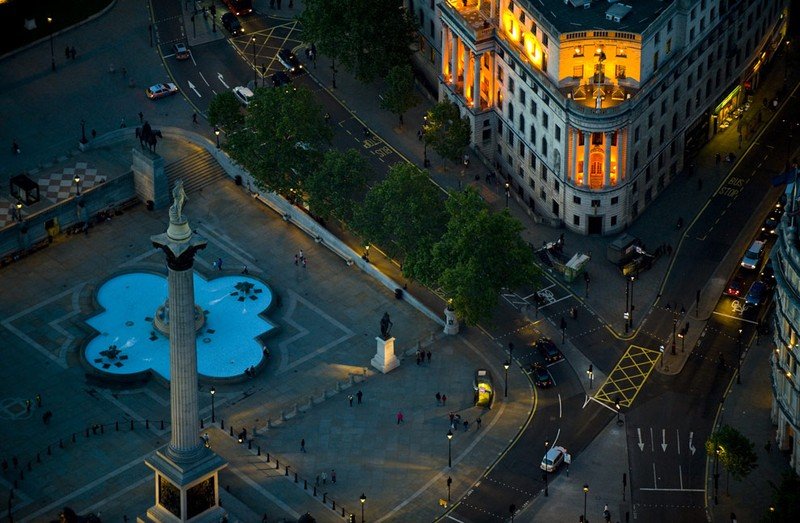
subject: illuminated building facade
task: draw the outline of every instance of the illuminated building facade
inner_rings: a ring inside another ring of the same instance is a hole
[[[797,226],[789,227],[789,217],[785,216],[782,221],[777,241],[771,255],[776,282],[774,326],[774,338],[775,348],[771,360],[771,378],[773,393],[771,416],[772,422],[777,425],[776,440],[778,447],[782,450],[790,452],[790,464],[800,474],[800,443],[797,437],[800,426],[800,380],[798,380],[798,358],[800,358],[800,312],[800,251],[798,247]]]
[[[685,156],[718,132],[748,132],[735,124],[741,107],[751,100],[761,72],[783,41],[788,17],[788,0],[640,0],[629,4],[600,0],[440,0],[437,4],[441,21],[439,98],[453,100],[472,123],[472,148],[509,183],[511,190],[537,220],[585,234],[611,234],[624,230],[686,166]],[[410,6],[429,19],[428,0],[419,0]]]

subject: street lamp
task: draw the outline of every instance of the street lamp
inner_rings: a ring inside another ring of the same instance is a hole
[[[548,475],[547,470],[544,470],[543,475],[542,473],[545,484],[545,488],[544,493],[545,497],[549,497],[548,486]],[[549,440],[546,440],[544,444],[545,448],[545,456],[546,458],[547,454],[550,444]]]
[[[505,384],[504,397],[507,398],[508,396],[508,370],[510,366],[510,365],[509,361],[506,361],[503,366],[505,371]]]
[[[452,479],[449,475],[446,481],[447,487],[447,501],[450,502],[451,500],[451,489]]]
[[[76,197],[79,196],[80,196],[80,182],[81,180],[79,175],[75,175],[73,179],[74,183],[75,181],[76,189]]]
[[[220,146],[220,142],[219,138],[220,134],[220,129],[217,127],[214,128],[214,133],[216,136],[216,146],[219,150]]]
[[[451,468],[452,466],[452,458],[451,443],[453,436],[452,430],[448,430],[448,432],[446,435],[448,442],[448,467]]]
[[[253,44],[253,59],[254,81],[254,89],[257,85],[257,75],[256,54],[256,39],[254,35],[251,39],[251,43]]]
[[[22,212],[23,205],[21,202],[17,202],[16,205],[16,214],[18,222],[22,223],[23,219]]]
[[[51,70],[54,71],[56,70],[56,66],[54,56],[54,51],[53,30],[52,23],[54,18],[48,17],[47,18],[48,25],[50,29],[50,36],[49,36],[51,52]]]
[[[741,354],[742,346],[741,339],[743,330],[740,328],[738,329],[737,344],[737,384],[741,384]]]
[[[211,401],[211,422],[215,424],[215,400],[214,402],[216,390],[214,386],[213,385],[210,389]]]
[[[587,496],[589,491],[589,487],[588,483],[583,485],[584,499],[583,519],[585,522],[586,516]]]
[[[615,407],[617,414],[617,426],[621,426],[623,423],[620,417],[621,411],[621,409],[620,400],[618,396],[615,400]]]
[[[365,523],[364,514],[364,508],[366,500],[366,496],[363,492],[359,499],[361,504],[361,523]]]
[[[589,388],[591,391],[593,384],[593,364],[590,364],[587,373],[589,381]]]
[[[510,183],[506,181],[505,186],[505,194],[506,201],[505,203],[507,209],[509,205],[510,191]]]
[[[714,475],[714,504],[718,506],[718,488],[719,476],[718,465],[720,450],[721,450],[718,445],[715,449]]]
[[[634,286],[635,276],[631,275],[626,281],[626,316],[625,332],[627,333],[629,329],[633,327],[633,312],[635,308],[634,303],[633,284]]]
[[[671,343],[671,354],[674,355],[676,354],[676,333],[677,317],[673,319],[673,331]]]
[[[686,334],[685,329],[683,329],[678,333],[678,337],[682,340],[682,344],[681,353],[685,352],[685,340]]]
[[[85,131],[85,127],[86,123],[84,118],[81,121],[81,130],[82,134],[81,141],[82,144],[86,144],[88,141],[86,137]]]

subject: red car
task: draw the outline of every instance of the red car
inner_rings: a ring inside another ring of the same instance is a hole
[[[738,276],[736,276],[730,280],[726,287],[724,294],[728,296],[736,297],[740,297],[744,291],[745,282],[743,278]]]

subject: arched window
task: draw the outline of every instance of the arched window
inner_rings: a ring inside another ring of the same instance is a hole
[[[675,113],[673,114],[672,123],[672,131],[674,134],[677,130],[677,128],[678,120],[677,113]]]
[[[648,157],[651,155],[652,151],[652,139],[648,139],[647,146],[647,153]]]
[[[663,144],[665,139],[665,132],[666,130],[664,125],[662,125],[660,129],[660,144]]]
[[[598,189],[602,188],[604,183],[603,166],[603,161],[604,155],[600,152],[592,152],[590,156],[589,183],[591,189]]]

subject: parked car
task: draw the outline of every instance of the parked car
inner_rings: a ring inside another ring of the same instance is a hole
[[[745,299],[746,304],[754,306],[758,306],[762,304],[765,298],[767,291],[767,287],[765,283],[757,279],[751,286]]]
[[[777,219],[774,215],[769,215],[762,226],[761,230],[770,234],[770,235],[774,235],[777,233],[777,229],[779,224],[779,216]]]
[[[190,58],[190,52],[184,43],[180,42],[173,45],[175,57],[178,60],[185,60]]]
[[[221,20],[223,27],[233,36],[241,34],[245,31],[244,30],[240,22],[236,16],[232,12],[228,12],[222,15]]]
[[[475,406],[492,408],[491,407],[494,395],[494,390],[491,375],[487,369],[477,369],[473,385],[474,391],[474,402]]]
[[[765,241],[756,240],[752,244],[745,254],[741,264],[741,266],[747,269],[754,270],[757,268],[765,247]]]
[[[278,59],[285,68],[291,73],[297,75],[304,73],[304,67],[299,61],[296,55],[288,48],[282,48],[278,54]]]
[[[252,100],[254,94],[250,88],[241,86],[237,86],[232,90],[235,96],[239,102],[245,106],[248,106]]]
[[[767,261],[760,275],[760,280],[766,284],[768,288],[773,288],[775,284],[775,280],[774,269],[772,264],[772,260],[770,257]]]
[[[724,294],[729,296],[736,297],[740,297],[744,290],[745,282],[744,278],[740,276],[734,276],[728,283],[725,289]]]
[[[559,446],[555,446],[547,450],[540,464],[541,469],[546,472],[553,472],[558,469],[568,451],[563,447]]]
[[[273,86],[273,87],[277,88],[286,85],[290,85],[292,82],[291,78],[283,71],[279,71],[274,73],[270,76]]]
[[[557,346],[550,338],[543,337],[535,342],[535,347],[544,359],[548,362],[555,362],[564,358]]]
[[[546,388],[550,387],[554,385],[552,378],[546,366],[538,363],[532,365],[532,372],[533,378],[535,385],[541,388]]]
[[[163,83],[161,84],[156,84],[146,89],[146,94],[148,98],[153,99],[157,99],[172,95],[178,93],[178,87],[173,83]]]

